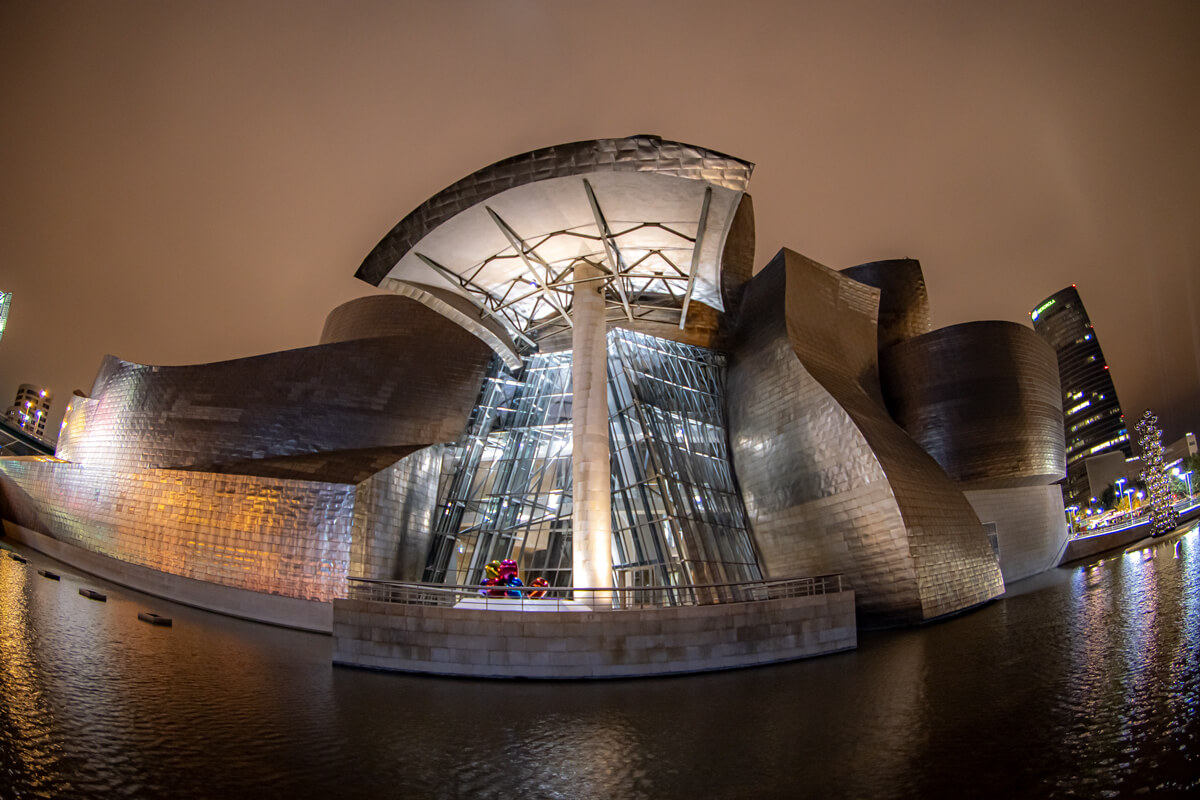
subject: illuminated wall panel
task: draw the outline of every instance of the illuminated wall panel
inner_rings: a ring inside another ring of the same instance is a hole
[[[350,556],[355,486],[166,470],[120,473],[77,464],[5,459],[0,478],[5,493],[19,492],[26,507],[34,509],[37,519],[13,521],[64,542],[126,562],[172,574],[237,588],[324,601],[344,595]]]

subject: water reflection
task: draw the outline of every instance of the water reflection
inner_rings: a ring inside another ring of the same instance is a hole
[[[1171,544],[1083,568],[1055,571],[1011,587],[1006,599],[964,616],[916,629],[862,635],[858,651],[787,665],[691,677],[609,683],[559,684],[436,679],[331,668],[329,638],[255,625],[183,608],[113,587],[105,605],[77,596],[78,586],[104,586],[64,569],[61,584],[36,577],[37,553],[28,566],[0,558],[0,796],[42,797],[383,797],[921,797],[1121,797],[1144,789],[1162,797],[1199,788],[1200,569],[1195,531],[1175,550]],[[162,630],[136,621],[136,611],[147,609],[175,617],[175,627]]]

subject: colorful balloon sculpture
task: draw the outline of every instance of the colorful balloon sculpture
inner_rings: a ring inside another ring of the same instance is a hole
[[[485,565],[484,569],[486,578],[483,583],[485,588],[480,590],[481,595],[493,597],[522,597],[524,584],[518,574],[518,567],[515,561],[511,559],[494,560]],[[530,586],[539,587],[549,587],[548,583],[544,578],[538,577],[533,580]],[[544,588],[536,591],[528,592],[528,596],[534,598],[542,597],[546,594]]]

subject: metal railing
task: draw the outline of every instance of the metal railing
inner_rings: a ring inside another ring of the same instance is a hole
[[[413,583],[349,577],[349,598],[411,605],[501,610],[546,611],[613,611],[750,602],[838,593],[849,589],[841,574],[736,583],[678,586],[613,587],[542,587],[470,586]]]
[[[1148,525],[1150,521],[1150,514],[1147,506],[1142,512],[1131,516],[1127,512],[1114,517],[1110,522],[1093,528],[1084,528],[1070,531],[1070,539],[1083,538],[1112,533],[1138,526]],[[1173,504],[1182,521],[1184,517],[1200,507],[1200,497],[1190,497]]]

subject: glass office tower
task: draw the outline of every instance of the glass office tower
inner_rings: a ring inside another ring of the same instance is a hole
[[[6,322],[11,301],[12,294],[9,292],[4,292],[0,291],[0,338],[2,338],[6,326]]]
[[[1035,331],[1055,349],[1058,360],[1063,402],[1067,471],[1064,495],[1068,505],[1086,507],[1091,496],[1085,463],[1086,459],[1109,451],[1120,450],[1128,459],[1132,454],[1129,435],[1113,382],[1096,334],[1075,286],[1071,285],[1045,299],[1030,314]]]

